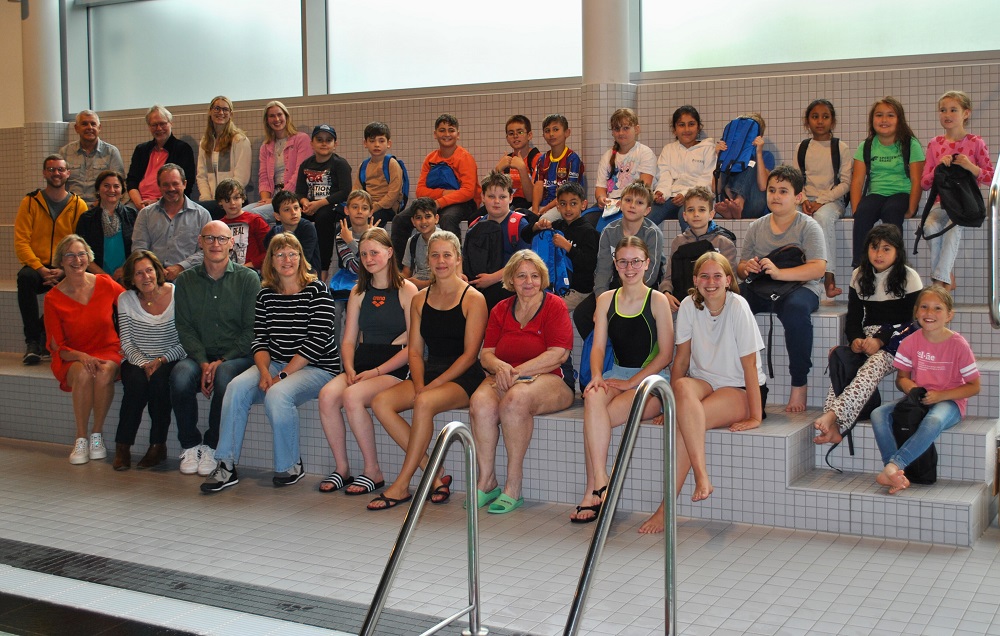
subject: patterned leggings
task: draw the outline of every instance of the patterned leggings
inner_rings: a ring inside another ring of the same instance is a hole
[[[854,378],[839,396],[835,395],[832,386],[829,391],[824,404],[824,412],[835,411],[838,426],[842,432],[854,425],[861,410],[867,401],[877,389],[879,382],[893,372],[893,356],[884,350],[880,350],[865,361]],[[876,325],[863,328],[867,336],[876,333],[880,327]]]

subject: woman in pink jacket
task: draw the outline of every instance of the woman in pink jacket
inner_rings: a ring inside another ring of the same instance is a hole
[[[279,101],[271,101],[265,106],[263,118],[264,122],[265,142],[259,149],[259,165],[258,188],[260,192],[260,201],[248,205],[245,209],[259,214],[269,223],[274,224],[274,212],[270,201],[279,190],[295,191],[297,173],[301,162],[313,154],[308,133],[298,132],[285,105]]]

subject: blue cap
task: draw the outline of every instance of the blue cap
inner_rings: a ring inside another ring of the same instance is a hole
[[[311,139],[321,132],[325,132],[331,135],[336,142],[337,138],[337,134],[334,128],[327,124],[321,124],[314,128],[311,135]]]

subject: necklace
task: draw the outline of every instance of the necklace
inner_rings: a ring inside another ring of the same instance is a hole
[[[716,311],[714,311],[706,305],[706,309],[708,309],[710,316],[714,318],[720,316],[723,311],[725,307],[725,299],[722,306]]]
[[[151,300],[146,300],[146,298],[141,296],[140,297],[141,300],[144,301],[147,307],[151,307],[159,296],[159,289],[153,292],[153,296]]]

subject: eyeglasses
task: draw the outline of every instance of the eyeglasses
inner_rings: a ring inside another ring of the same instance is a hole
[[[67,173],[68,169],[64,167],[47,167],[44,172],[51,173]]]
[[[526,136],[529,132],[525,130],[513,130],[511,131],[507,131],[506,136],[509,137],[519,137]]]
[[[633,125],[627,125],[625,126],[614,126],[610,127],[610,130],[615,133],[622,132],[627,133],[633,129]]]
[[[81,252],[73,253],[67,253],[64,255],[64,259],[72,261],[80,261],[88,259],[89,255],[85,250]]]
[[[300,254],[295,251],[291,252],[278,252],[274,254],[274,258],[278,260],[297,260],[300,258]]]
[[[172,123],[165,121],[163,122],[152,122],[148,123],[148,127],[151,129],[169,128]]]
[[[210,245],[214,243],[224,244],[232,240],[232,236],[221,236],[205,235],[201,235],[201,239],[207,244]]]
[[[624,259],[617,259],[615,262],[617,268],[624,270],[629,268],[634,269],[639,269],[646,263],[648,259],[643,259],[635,258],[630,260]]]
[[[211,108],[212,112],[222,114],[228,114],[232,111],[230,108],[223,106],[212,106]]]

